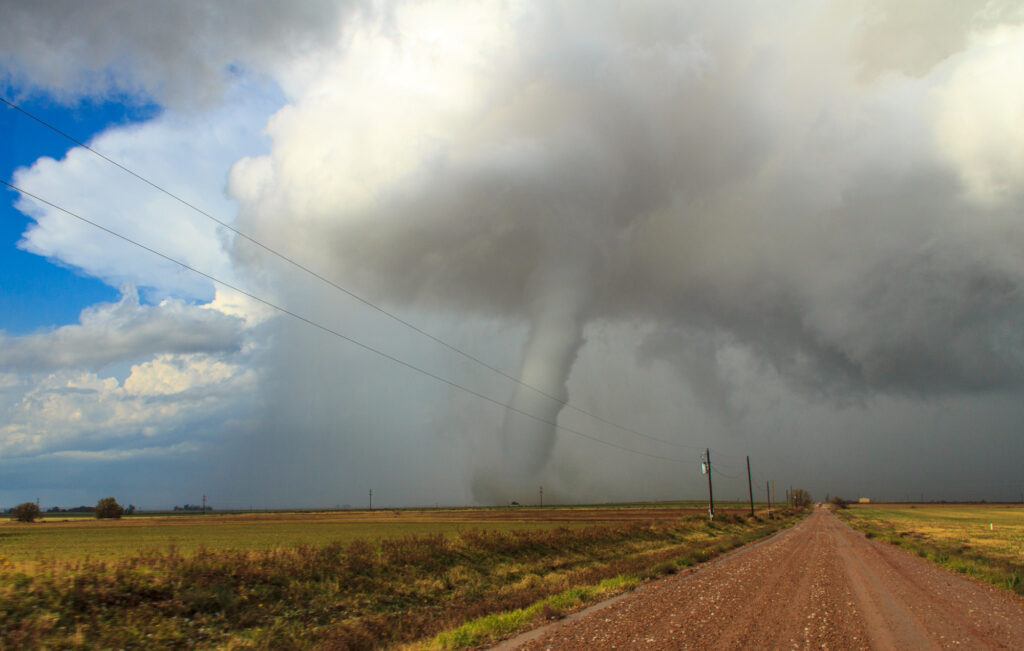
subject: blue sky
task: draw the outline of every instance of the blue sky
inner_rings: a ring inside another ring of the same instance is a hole
[[[1024,77],[1024,21],[1011,4],[962,3],[923,10],[901,3],[879,13],[809,2],[741,13],[693,2],[594,9],[590,3],[326,3],[317,5],[178,3],[125,7],[103,0],[95,4],[22,3],[0,27],[0,87],[7,98],[263,244],[416,326],[409,327],[252,244],[7,107],[0,110],[0,176],[58,205],[383,353],[376,355],[8,190],[0,194],[0,471],[0,506],[35,498],[67,507],[110,494],[147,508],[197,502],[206,493],[216,506],[328,506],[360,502],[370,487],[380,505],[502,503],[544,489],[552,501],[659,499],[700,496],[699,452],[713,449],[725,497],[743,497],[745,457],[751,455],[756,484],[770,480],[843,496],[1017,499],[1024,376],[1024,222]]]
[[[14,192],[5,187],[0,228],[0,243],[5,251],[0,261],[0,283],[5,289],[0,295],[0,328],[11,334],[23,334],[41,328],[48,328],[76,322],[80,310],[96,302],[115,300],[119,294],[118,290],[56,261],[50,261],[24,251],[17,246],[31,221],[13,206]],[[30,113],[86,143],[94,134],[114,125],[122,125],[151,118],[156,109],[151,106],[137,106],[116,101],[97,102],[86,100],[71,108],[47,98],[14,102]],[[74,144],[5,104],[0,121],[0,127],[9,138],[8,145],[0,150],[0,174],[8,180],[16,168],[30,165],[43,156],[60,159]],[[2,95],[12,103],[19,95],[19,88],[5,87]]]

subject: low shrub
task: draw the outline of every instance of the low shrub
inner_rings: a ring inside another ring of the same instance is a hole
[[[847,509],[849,502],[838,496],[834,496],[829,500],[829,504],[830,504],[837,508],[842,509]]]

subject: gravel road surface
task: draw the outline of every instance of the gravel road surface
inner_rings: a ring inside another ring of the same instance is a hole
[[[954,647],[972,649],[1024,649],[1024,601],[1011,592],[957,575],[892,546],[872,540],[846,526],[827,510],[820,508],[802,522],[761,543],[754,544],[700,568],[658,580],[627,596],[501,644],[497,649],[812,649],[933,649]]]

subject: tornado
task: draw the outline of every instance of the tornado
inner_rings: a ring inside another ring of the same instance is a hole
[[[532,320],[519,374],[520,383],[516,385],[500,430],[500,463],[501,491],[508,500],[536,492],[538,478],[546,466],[557,438],[557,419],[569,397],[567,384],[578,353],[585,340],[583,334],[588,295],[585,266],[561,268],[541,275],[543,287],[531,303]]]

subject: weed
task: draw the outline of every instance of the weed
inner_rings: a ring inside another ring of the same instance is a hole
[[[663,561],[647,569],[644,574],[645,578],[656,578],[662,575],[673,574],[678,571],[679,567],[675,561]]]

